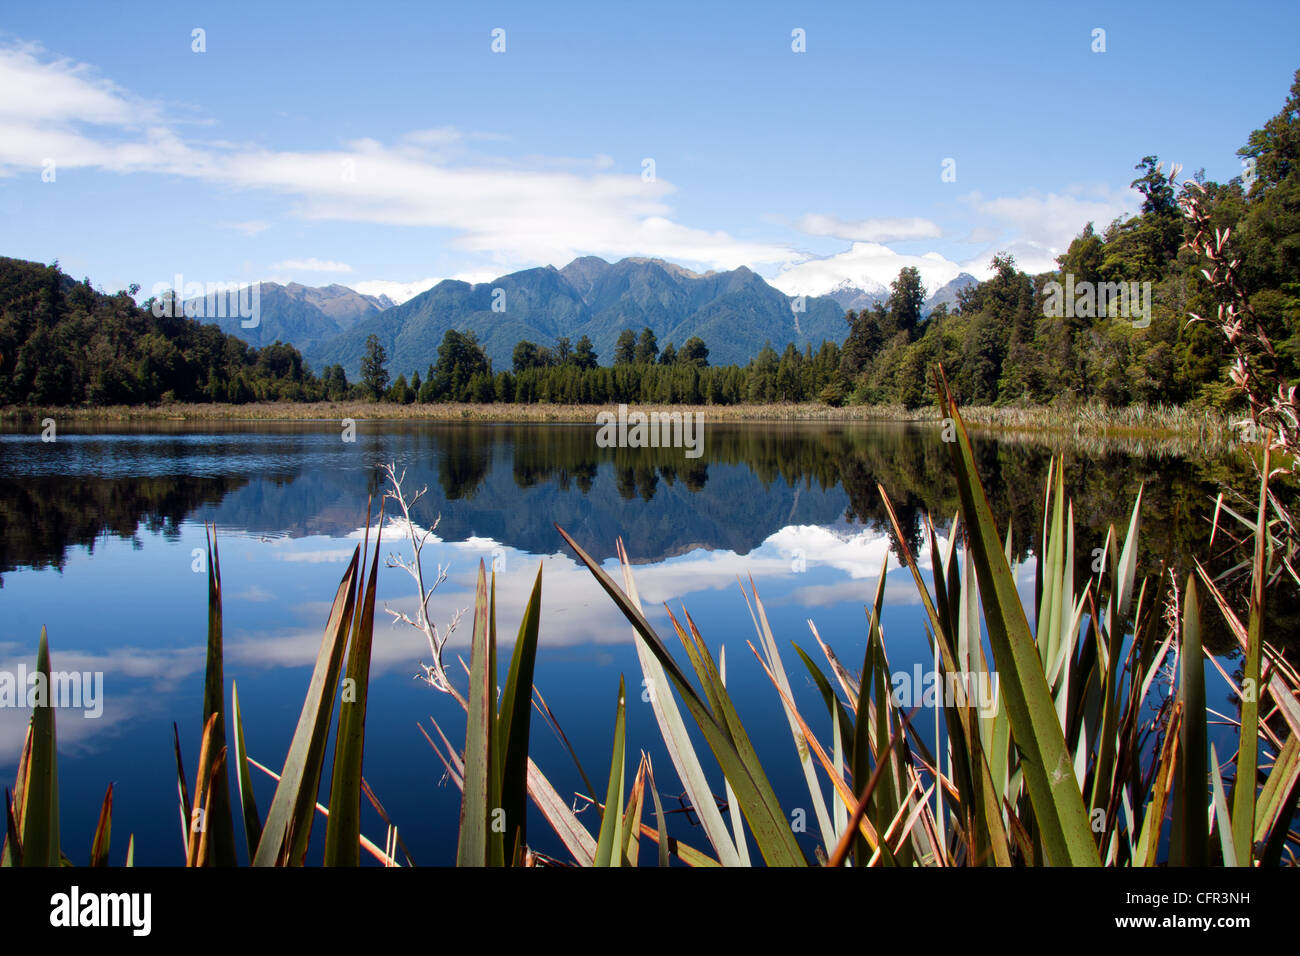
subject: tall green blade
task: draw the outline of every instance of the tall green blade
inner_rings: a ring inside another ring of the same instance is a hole
[[[527,771],[534,669],[539,634],[542,570],[540,565],[519,629],[501,699],[497,734],[503,759],[501,773],[501,805],[504,812],[506,843],[506,859],[513,859],[513,846],[526,847]]]
[[[620,675],[612,756],[604,809],[602,815],[594,866],[599,867],[618,867],[622,865],[623,853],[622,813],[624,786],[625,760],[625,689],[623,676]]]
[[[1223,864],[1229,867],[1237,867],[1237,851],[1233,844],[1232,821],[1229,814],[1215,746],[1210,743],[1210,764],[1213,800],[1216,828],[1219,834]]]
[[[465,768],[456,866],[489,866],[489,818],[494,808],[490,805],[490,775],[494,772],[493,757],[494,675],[489,672],[490,659],[489,606],[485,566],[480,562],[476,594],[472,642],[465,753]]]
[[[44,693],[38,687],[31,719],[31,750],[23,796],[21,847],[23,866],[58,867],[61,861],[56,737],[54,705],[50,675],[50,661],[46,629],[42,627],[37,660],[38,681],[43,681]]]
[[[180,825],[182,838],[182,848],[188,858],[192,822],[190,817],[192,809],[188,786],[184,769],[178,726],[173,721],[173,732],[174,754],[177,770],[177,781]]]
[[[689,734],[670,688],[670,682],[663,667],[646,642],[638,636],[634,644],[643,675],[644,696],[648,698],[670,758],[705,833],[723,866],[740,866],[744,863],[718,808]],[[635,581],[620,538],[617,548],[628,603],[639,615],[643,613]]]
[[[638,768],[627,803],[626,809],[622,816],[620,836],[620,851],[623,856],[623,866],[636,867],[639,861],[640,839],[640,831],[644,806],[645,772],[645,764],[643,759]]]
[[[360,866],[360,814],[368,686],[373,642],[378,562],[384,517],[382,503],[368,583],[363,588],[359,612],[354,617],[348,662],[341,699],[329,800],[330,813],[326,823],[324,862],[328,866]]]
[[[1172,768],[1177,759],[1177,753],[1182,722],[1183,705],[1176,701],[1170,713],[1166,734],[1156,766],[1156,771],[1150,802],[1145,813],[1138,841],[1135,847],[1134,864],[1138,866],[1155,866],[1165,812],[1166,802],[1170,791]]]
[[[633,626],[638,637],[656,658],[700,729],[726,777],[731,781],[755,839],[768,865],[806,866],[806,861],[760,767],[754,767],[741,755],[732,739],[730,726],[719,722],[726,719],[711,712],[662,641],[640,612],[602,569],[563,529],[556,525],[558,531]],[[666,694],[668,689],[660,689],[657,693]]]
[[[656,819],[658,855],[658,866],[667,868],[670,864],[669,839],[667,833],[666,822],[661,800],[657,790],[652,765],[648,756],[645,756],[648,773],[648,786],[650,790],[653,802]]]
[[[292,836],[296,844],[303,829],[310,830],[311,818],[314,814],[320,767],[316,754],[323,755],[334,702],[334,694],[349,624],[353,613],[360,551],[358,546],[336,592],[307,694],[253,860],[254,866],[274,866],[285,856],[286,840]],[[288,862],[297,862],[289,852]],[[308,817],[303,819],[303,805]]]
[[[29,720],[16,774],[14,790],[11,795],[6,789],[7,802],[6,807],[7,823],[4,843],[0,853],[0,867],[13,867],[21,864],[21,846],[22,814],[25,803],[25,794],[32,747],[32,728]]]
[[[1279,865],[1284,847],[1289,837],[1290,823],[1300,799],[1300,736],[1292,732],[1277,756],[1272,770],[1261,793],[1256,816],[1256,840],[1265,844],[1258,863],[1262,867],[1274,867]]]
[[[1109,563],[1110,585],[1106,616],[1098,638],[1106,641],[1107,665],[1102,693],[1103,714],[1099,737],[1100,747],[1094,773],[1091,805],[1094,810],[1107,810],[1113,785],[1115,755],[1121,736],[1118,728],[1123,692],[1123,682],[1120,678],[1120,659],[1135,582],[1138,526],[1142,495],[1139,489],[1122,549],[1119,553],[1114,527],[1109,527],[1106,548]]]
[[[889,672],[881,635],[877,629],[873,628],[867,652],[875,657],[871,669],[873,680],[875,700],[875,728],[873,740],[877,742],[876,767],[885,771],[873,796],[872,808],[873,820],[877,833],[885,834],[897,810],[896,793],[893,786],[895,765],[891,757],[884,752],[883,745],[891,736],[890,698],[888,684]],[[880,848],[883,861],[888,865],[893,865],[895,860],[886,840],[882,837]]]
[[[684,612],[703,674],[702,681],[719,704],[716,715],[723,730],[732,744],[752,784],[756,796],[764,802],[773,820],[781,820],[784,830],[793,836],[784,813],[731,698],[721,680],[715,662],[689,613]],[[773,674],[774,683],[780,694],[781,689]],[[807,730],[803,734],[806,741]]]
[[[94,867],[106,867],[108,863],[111,835],[112,801],[113,785],[109,784],[92,841],[89,866]]]
[[[983,851],[986,843],[992,854],[992,862],[1000,866],[1011,866],[1008,837],[1001,812],[1001,799],[994,789],[989,764],[983,753],[982,741],[974,708],[961,706],[943,707],[948,730],[950,776],[954,781],[959,793],[968,795],[977,819],[984,821],[984,828],[970,827],[974,859],[983,859],[988,855]],[[942,663],[944,673],[954,673],[960,670],[954,648],[954,638],[948,618],[952,605],[945,602],[939,607],[931,597],[885,489],[878,484],[878,490],[901,548],[903,560],[911,574],[931,624],[933,647]],[[873,628],[878,628],[879,614],[873,618]],[[936,585],[941,578],[935,574]]]
[[[743,828],[743,815],[731,784],[724,779],[724,792],[730,816],[736,847],[741,859],[742,865],[748,866],[752,865],[748,851],[748,847]],[[721,681],[725,687],[726,677],[726,661],[725,646],[720,649],[719,660],[719,672]],[[805,743],[804,747],[805,753],[807,748]]]
[[[1028,789],[1046,861],[1051,865],[1097,866],[1100,862],[1089,824],[1089,819],[1044,670],[1038,647],[1031,633],[985,491],[978,477],[973,451],[962,417],[944,381],[940,392],[945,415],[954,423],[957,441],[947,443],[957,481],[963,519],[966,526],[985,612],[986,625],[1015,744],[1020,751],[1022,772]],[[1047,567],[1046,574],[1060,581],[1061,566]]]
[[[304,862],[317,812],[318,796],[323,775],[335,702],[345,663],[344,656],[350,643],[356,645],[356,632],[365,583],[365,563],[369,546],[370,506],[368,502],[365,526],[366,532],[352,579],[349,583],[349,598],[339,640],[332,649],[322,696],[323,705],[317,713],[315,727],[310,737],[303,777],[289,831],[290,840],[286,859],[287,865],[300,865]]]
[[[1244,658],[1240,731],[1236,778],[1234,783],[1232,823],[1237,865],[1245,867],[1251,865],[1256,799],[1256,776],[1258,767],[1259,705],[1265,593],[1265,571],[1270,558],[1271,540],[1267,525],[1268,482],[1271,459],[1266,445],[1255,531],[1247,646]]]
[[[853,723],[843,704],[836,695],[828,679],[813,660],[793,641],[792,646],[804,664],[827,706],[842,748],[846,754],[852,752],[855,735]],[[840,823],[846,823],[848,810],[841,807],[847,816]],[[838,826],[836,832],[841,834],[844,826]],[[840,808],[839,802],[832,805]]]
[[[882,704],[878,697],[873,703],[872,696],[879,686],[877,670],[880,665],[880,658],[876,651],[878,642],[882,637],[879,621],[872,612],[869,616],[867,643],[859,676],[858,695],[854,705],[854,732],[853,747],[850,753],[851,791],[853,799],[848,805],[851,812],[860,798],[862,789],[871,777],[882,745],[878,737]],[[854,835],[854,857],[856,865],[865,866],[880,842],[880,837],[868,842],[860,832]],[[864,819],[871,823],[872,833],[879,834],[878,793],[873,789],[873,795],[864,809]]]
[[[507,865],[505,853],[506,836],[501,786],[501,774],[504,758],[503,742],[498,733],[499,714],[498,671],[498,659],[497,655],[498,637],[496,614],[496,569],[493,568],[489,581],[489,618],[487,671],[489,695],[489,746],[491,750],[490,766],[491,770],[488,779],[488,806],[491,813],[488,830],[488,866],[503,867]]]
[[[240,796],[247,850],[251,861],[254,855],[260,839],[262,828],[250,779],[248,759],[237,690],[232,680],[232,713],[235,738],[236,758],[235,765],[236,781]]]
[[[5,808],[6,824],[3,848],[0,852],[0,868],[13,867],[21,864],[21,842],[18,825],[15,816],[15,799],[7,786],[5,792]]]
[[[204,694],[203,727],[214,713],[220,714],[213,728],[212,753],[219,753],[226,748],[226,734],[224,706],[222,588],[216,531],[214,526],[208,534],[208,634]],[[217,866],[237,866],[237,859],[228,774],[223,770],[213,782],[209,802],[209,812],[205,819],[211,864]]]
[[[1175,866],[1207,866],[1209,841],[1206,798],[1207,764],[1206,750],[1207,720],[1199,605],[1195,577],[1189,576],[1184,595],[1180,681],[1178,695],[1184,710],[1179,742],[1180,758],[1175,771],[1173,813],[1169,863]]]
[[[795,717],[783,699],[782,704],[809,792],[813,810],[827,850],[835,844],[838,834],[833,825],[818,780],[808,745],[799,728]],[[749,609],[769,666],[786,696],[793,697],[793,692],[763,605],[751,576],[750,583],[753,601]],[[742,588],[749,606],[751,595]],[[741,839],[738,834],[737,841],[738,847]]]

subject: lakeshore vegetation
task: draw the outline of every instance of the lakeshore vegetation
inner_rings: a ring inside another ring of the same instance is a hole
[[[859,671],[842,664],[811,623],[812,654],[795,642],[789,664],[817,686],[826,709],[798,708],[787,667],[756,588],[744,594],[756,629],[750,645],[780,702],[811,801],[806,823],[817,847],[809,854],[796,836],[805,828],[774,788],[727,689],[725,647],[715,654],[684,608],[668,617],[689,664],[684,666],[644,615],[631,566],[619,542],[621,586],[561,528],[557,533],[632,626],[640,666],[671,765],[655,767],[644,751],[629,764],[625,674],[610,692],[612,749],[607,779],[590,778],[572,751],[585,790],[574,797],[596,811],[583,819],[529,757],[543,585],[539,568],[500,683],[495,577],[478,568],[468,678],[442,664],[447,636],[428,619],[430,593],[420,548],[433,530],[417,531],[411,517],[422,493],[407,495],[392,464],[372,543],[371,513],[334,597],[297,727],[278,773],[247,752],[237,689],[223,681],[222,570],[215,537],[208,544],[208,646],[197,770],[191,787],[179,734],[175,738],[179,817],[206,825],[183,828],[178,854],[188,866],[233,866],[243,854],[254,867],[307,864],[314,826],[324,826],[323,864],[356,867],[364,854],[386,866],[415,865],[394,822],[361,777],[379,554],[388,502],[411,555],[400,562],[418,589],[415,614],[400,619],[428,636],[430,662],[421,666],[424,681],[467,715],[462,746],[435,719],[425,737],[462,793],[455,864],[465,866],[578,865],[795,866],[1274,866],[1294,864],[1300,837],[1292,826],[1300,783],[1300,679],[1265,622],[1277,527],[1267,449],[1252,517],[1234,516],[1249,569],[1249,600],[1240,614],[1202,564],[1187,575],[1137,573],[1143,493],[1109,525],[1100,558],[1090,564],[1076,543],[1074,508],[1064,493],[1063,460],[1052,463],[1043,492],[1043,548],[1036,553],[1034,606],[1025,609],[963,419],[946,383],[938,383],[941,410],[954,424],[956,439],[945,446],[961,503],[944,548],[928,515],[924,524],[932,565],[928,579],[912,546],[902,546],[900,569],[917,587],[944,687],[932,724],[893,692],[884,627],[887,561],[868,609],[866,651]],[[55,706],[37,699],[10,799],[0,865],[55,866],[72,862],[60,840]],[[1241,650],[1234,716],[1209,709],[1205,672],[1205,620],[1219,615]],[[691,844],[670,836],[661,796],[680,785],[701,825]],[[110,784],[86,861],[107,866],[112,852],[113,789]],[[538,853],[527,808],[530,801],[567,856]],[[388,827],[383,847],[360,832],[363,796]],[[249,782],[255,771],[276,779],[272,802],[261,812]],[[1209,727],[1227,720],[1232,752],[1218,750]],[[51,652],[42,632],[36,670],[49,681]],[[904,538],[890,495],[882,486],[879,498],[900,540]],[[974,687],[996,687],[996,706],[975,706]],[[564,738],[554,714],[540,702],[536,712]],[[714,798],[720,771],[727,802]],[[703,744],[717,769],[705,772]]]
[[[923,315],[924,290],[915,268],[901,270],[886,301],[845,315],[844,338],[818,347],[767,344],[745,365],[710,365],[707,342],[659,343],[651,329],[624,329],[605,365],[588,339],[517,343],[509,369],[495,368],[472,333],[451,329],[423,369],[392,369],[377,337],[368,341],[358,381],[349,381],[341,365],[311,370],[297,349],[279,342],[255,348],[211,325],[134,302],[138,286],[109,296],[49,265],[0,258],[0,406],[101,406],[341,401],[423,405],[445,404],[588,405],[640,403],[724,406],[797,404],[898,406],[910,410],[933,404],[926,380],[937,365],[946,368],[955,398],[969,406],[1185,405],[1231,412],[1245,407],[1230,378],[1233,350],[1212,325],[1187,321],[1189,314],[1212,315],[1223,302],[1221,293],[1202,271],[1205,259],[1187,244],[1179,193],[1154,156],[1145,156],[1132,185],[1144,196],[1140,214],[1098,227],[1090,222],[1059,258],[1057,271],[1030,276],[1008,255],[994,256],[990,278],[959,293],[957,302]],[[1213,229],[1231,229],[1241,283],[1275,352],[1267,359],[1281,380],[1295,380],[1300,360],[1300,112],[1299,72],[1284,106],[1238,150],[1252,172],[1223,184],[1193,176],[1201,207]],[[1151,294],[1141,321],[1135,322],[1124,300],[1059,308],[1061,283],[1068,289],[1150,284]]]

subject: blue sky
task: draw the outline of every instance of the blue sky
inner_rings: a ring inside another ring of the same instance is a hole
[[[393,291],[399,298],[447,276],[481,279],[582,254],[659,256],[699,269],[749,265],[789,292],[821,292],[846,279],[863,286],[886,281],[903,265],[919,264],[929,285],[985,266],[993,253],[1006,248],[1030,271],[1045,269],[1083,225],[1136,209],[1133,165],[1150,152],[1221,181],[1241,173],[1235,149],[1283,104],[1296,67],[1300,4],[1154,6],[916,3],[393,4],[11,4],[0,18],[0,254],[51,262],[108,290],[171,281],[295,281]],[[1092,51],[1095,28],[1105,29],[1105,53]],[[792,51],[794,29],[804,30],[806,52]],[[955,160],[955,181],[942,181],[943,160]],[[505,52],[491,50],[496,28],[504,29]],[[204,30],[205,52],[193,52],[195,28]]]

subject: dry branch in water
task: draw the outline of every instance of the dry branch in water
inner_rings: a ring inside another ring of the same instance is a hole
[[[394,462],[382,466],[391,488],[384,492],[384,498],[395,502],[402,512],[406,535],[411,544],[413,557],[409,561],[392,552],[386,561],[388,567],[401,568],[411,576],[416,586],[418,599],[415,620],[405,612],[386,607],[386,611],[396,622],[401,621],[421,632],[428,642],[432,659],[432,664],[419,663],[423,673],[417,676],[436,689],[452,696],[464,706],[466,701],[450,681],[443,663],[443,648],[458,625],[465,610],[457,610],[448,624],[441,632],[428,615],[428,603],[434,592],[446,580],[448,567],[439,564],[432,585],[426,587],[421,557],[423,548],[440,523],[440,514],[429,528],[418,534],[410,512],[428,490],[427,485],[408,499],[402,487],[406,469],[397,474]],[[389,519],[394,525],[397,519]]]

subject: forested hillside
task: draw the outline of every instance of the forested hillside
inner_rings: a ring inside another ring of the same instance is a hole
[[[139,307],[132,298],[138,288],[107,295],[62,273],[58,266],[0,257],[0,404],[98,405],[193,401],[301,400],[322,395],[296,349],[276,343],[257,350],[213,325],[182,317],[154,316],[151,301]]]

